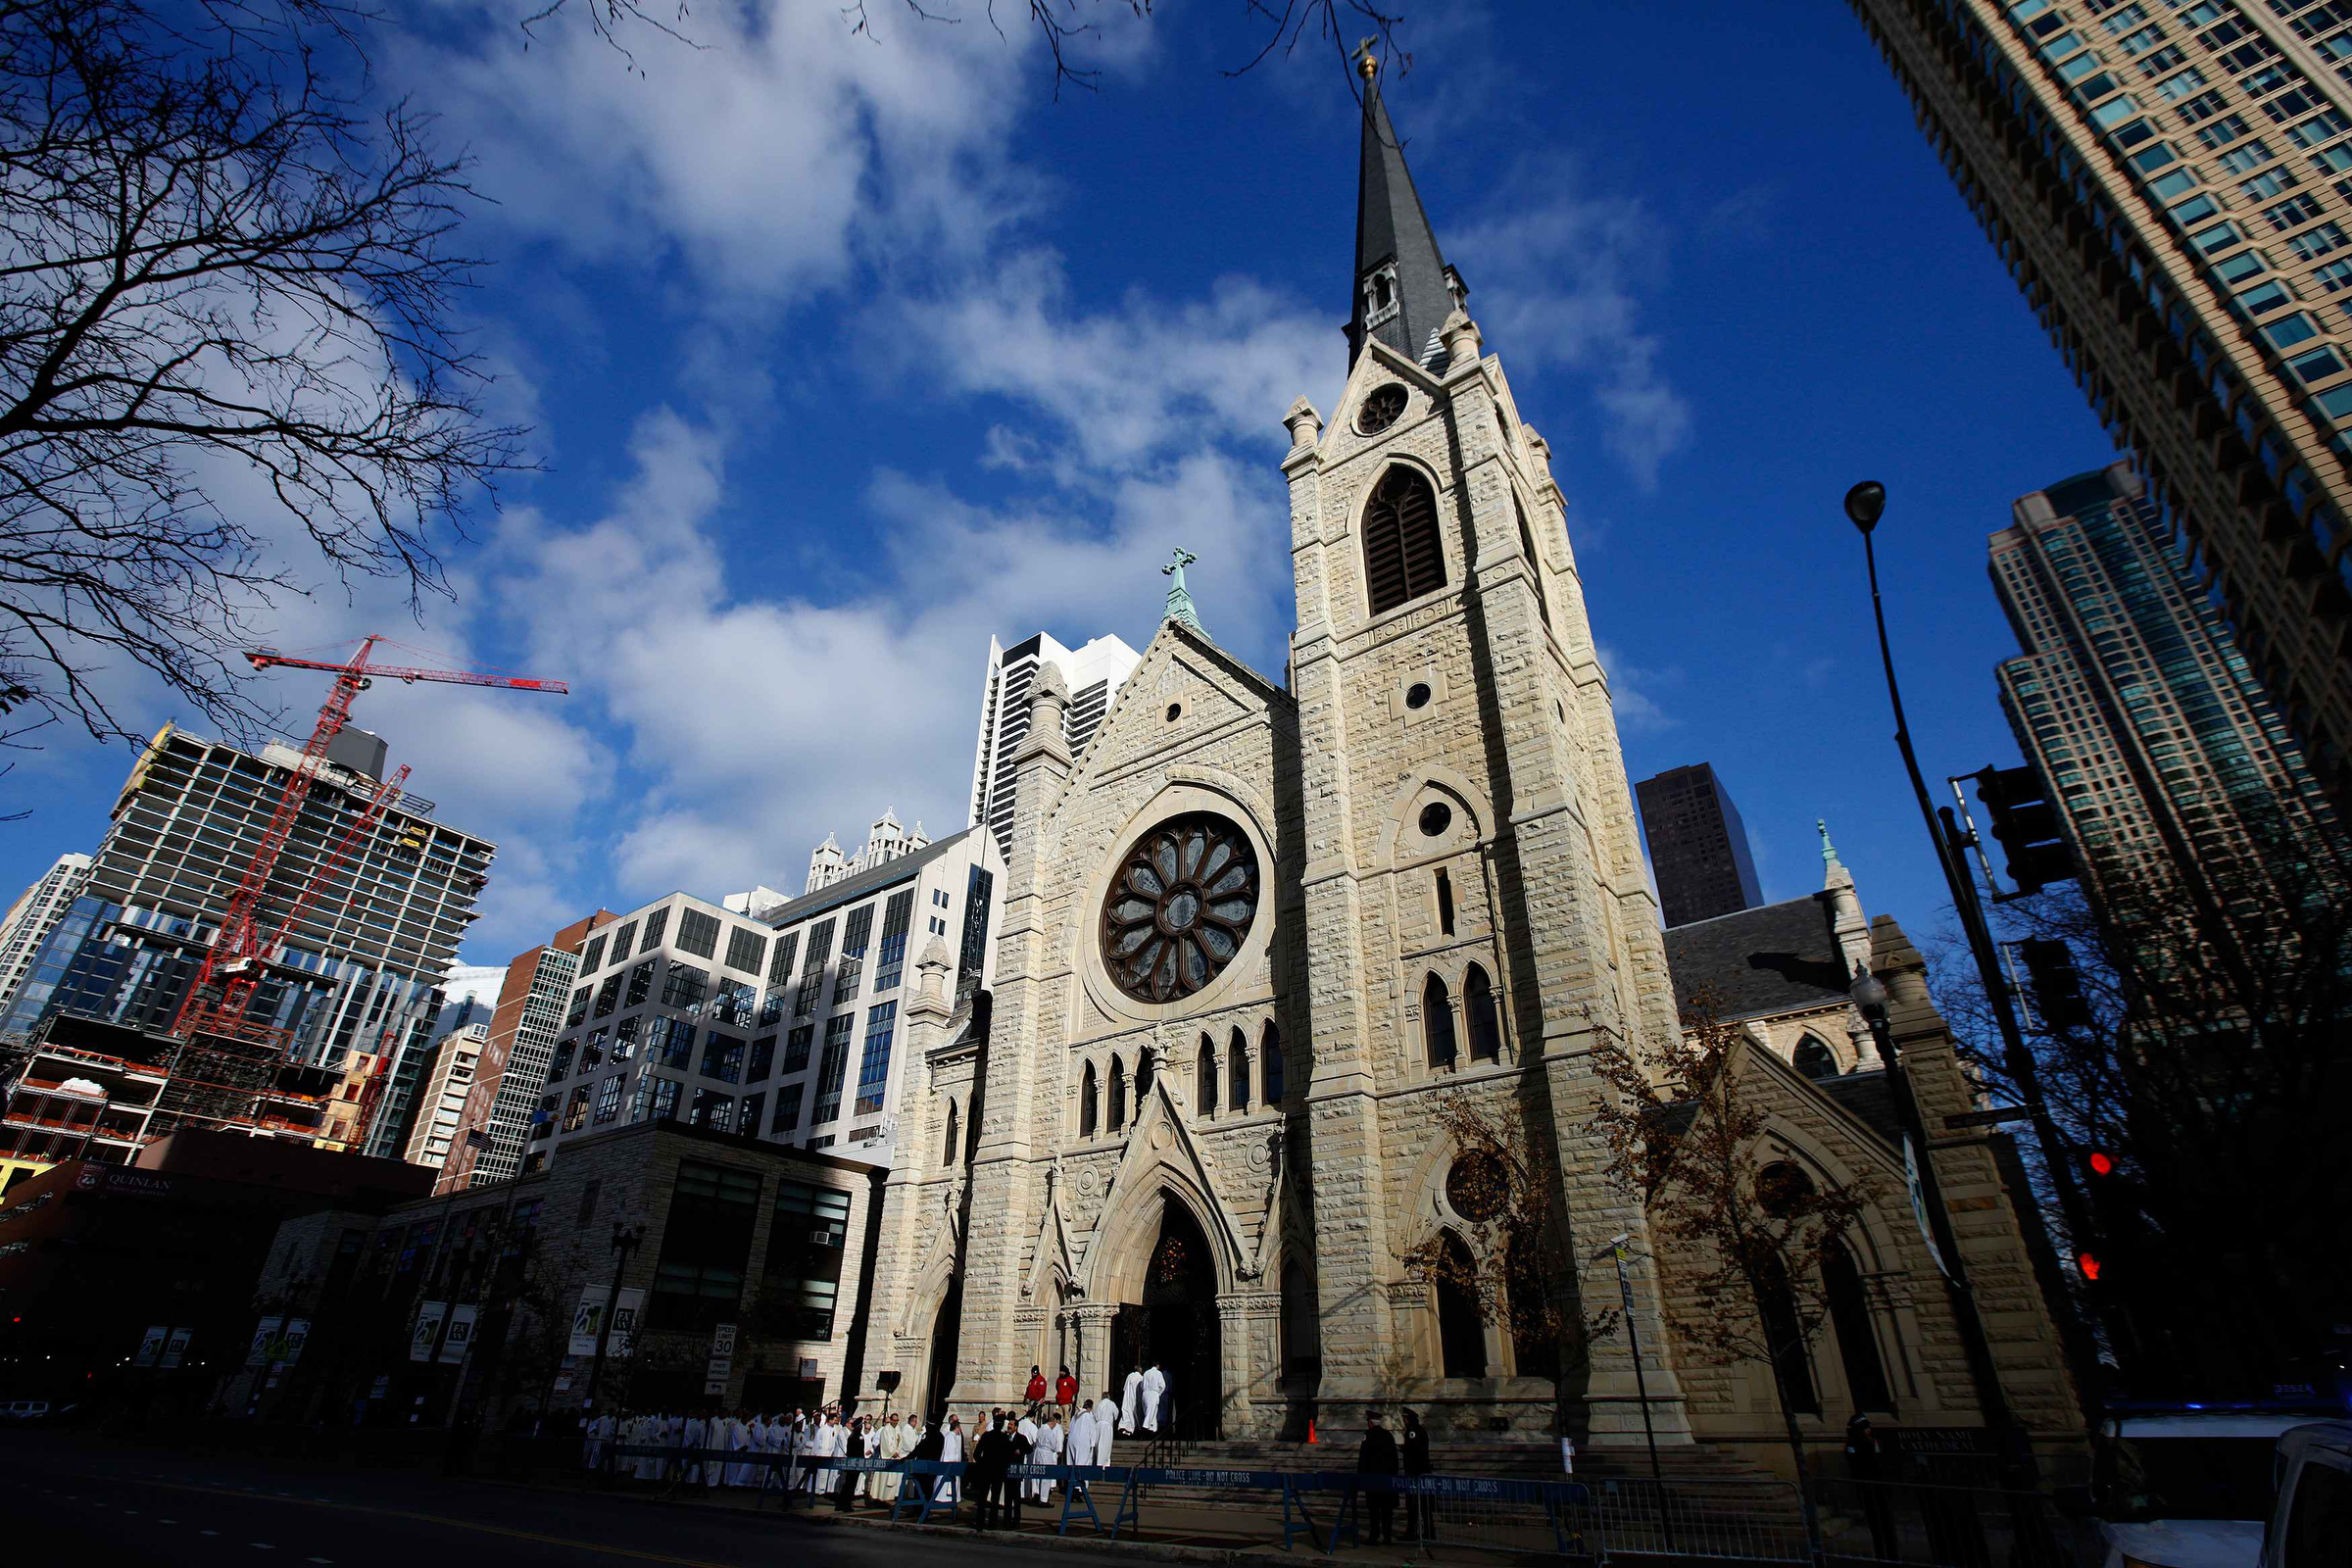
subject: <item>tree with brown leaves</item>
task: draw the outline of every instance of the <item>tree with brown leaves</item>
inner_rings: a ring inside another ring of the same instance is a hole
[[[1565,1308],[1560,1284],[1574,1273],[1554,1216],[1549,1154],[1530,1134],[1519,1108],[1507,1102],[1484,1102],[1456,1096],[1440,1102],[1437,1134],[1458,1152],[1446,1181],[1446,1203],[1471,1229],[1456,1247],[1446,1231],[1434,1232],[1402,1254],[1406,1277],[1435,1288],[1451,1288],[1476,1304],[1481,1321],[1504,1324],[1514,1347],[1519,1375],[1560,1382],[1586,1362],[1589,1344],[1613,1332],[1619,1314],[1612,1308],[1586,1319]]]
[[[1809,1350],[1830,1313],[1822,1268],[1878,1195],[1866,1183],[1823,1184],[1777,1152],[1766,1137],[1773,1116],[1742,1057],[1751,1046],[1703,994],[1685,1014],[1683,1031],[1672,1043],[1650,1052],[1606,1043],[1593,1051],[1593,1068],[1607,1088],[1593,1118],[1608,1150],[1607,1176],[1643,1205],[1655,1243],[1693,1298],[1696,1310],[1677,1314],[1680,1343],[1715,1364],[1759,1363],[1770,1368],[1788,1446],[1813,1532],[1808,1465],[1796,1417],[1809,1377]]]

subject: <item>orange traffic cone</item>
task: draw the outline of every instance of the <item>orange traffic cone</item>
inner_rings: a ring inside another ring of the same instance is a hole
[[[1305,1440],[1308,1445],[1314,1445],[1318,1443],[1314,1421],[1310,1416],[1309,1429]]]

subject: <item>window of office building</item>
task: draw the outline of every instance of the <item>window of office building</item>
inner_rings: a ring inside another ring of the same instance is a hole
[[[636,965],[629,973],[624,1007],[635,1007],[645,1003],[649,997],[656,965],[654,960],[649,958]]]
[[[765,956],[766,938],[755,929],[747,927],[734,927],[729,931],[725,967],[758,976]]]
[[[852,911],[847,917],[843,930],[841,956],[836,972],[834,995],[835,1005],[856,997],[859,986],[873,921],[874,906],[868,905]]]
[[[908,928],[911,916],[912,889],[906,889],[893,896],[887,905],[877,958],[873,990],[876,995],[894,989],[900,984],[903,972]]]
[[[793,1028],[787,1038],[782,1072],[788,1074],[805,1069],[808,1064],[815,1028],[814,1024],[802,1024]]]
[[[769,1131],[780,1134],[795,1131],[800,1127],[805,1088],[803,1084],[795,1083],[778,1090],[774,1118]]]
[[[794,1016],[808,1017],[814,1012],[818,996],[822,989],[824,968],[830,956],[835,921],[828,919],[811,928],[794,1005]]]
[[[768,1252],[762,1274],[762,1287],[769,1299],[796,1307],[800,1337],[819,1342],[831,1338],[846,1247],[851,1198],[845,1191],[781,1180],[772,1206]]]
[[[713,1032],[707,1037],[702,1059],[701,1075],[729,1083],[741,1082],[747,1043],[741,1039]]]
[[[663,1005],[684,1008],[700,1007],[707,992],[709,973],[701,968],[672,962],[664,974],[661,1000]]]
[[[757,1174],[695,1161],[681,1161],[664,1224],[651,1302],[650,1326],[659,1330],[707,1332],[719,1322],[731,1320],[740,1303],[762,1185]]]
[[[852,1011],[827,1019],[822,1054],[820,1057],[812,1121],[820,1125],[839,1117],[851,1040],[857,1016]]]
[[[854,1114],[863,1115],[879,1112],[883,1107],[895,1031],[896,1002],[887,1002],[869,1008]]]
[[[639,946],[641,952],[649,953],[661,945],[665,929],[669,911],[668,906],[663,906],[646,917],[643,937]]]
[[[707,958],[715,954],[721,924],[717,918],[702,911],[681,907],[676,946],[685,951]]]

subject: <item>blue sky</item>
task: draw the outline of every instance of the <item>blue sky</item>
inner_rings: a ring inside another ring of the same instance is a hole
[[[504,9],[423,7],[378,60],[385,89],[410,91],[480,159],[468,245],[491,263],[465,309],[547,471],[516,481],[448,553],[458,596],[415,626],[370,584],[278,607],[281,647],[349,642],[368,630],[573,685],[569,699],[378,688],[359,708],[446,818],[502,846],[467,961],[496,963],[600,902],[621,909],[677,886],[710,897],[760,881],[798,891],[809,846],[830,830],[852,847],[884,805],[937,831],[960,828],[986,637],[1151,635],[1173,543],[1199,552],[1191,586],[1212,635],[1276,676],[1292,615],[1280,415],[1302,392],[1327,412],[1345,370],[1357,113],[1328,45],[1227,78],[1256,45],[1238,0],[1176,0],[1087,44],[1101,90],[1054,95],[1035,40],[874,7],[876,38],[851,37],[832,4],[695,8],[696,51],[640,39],[637,74],[579,26],[522,48]],[[1930,934],[1945,901],[1889,737],[1858,545],[1838,505],[1857,477],[1889,484],[1882,557],[1917,740],[1933,775],[2014,759],[1989,671],[2013,648],[1984,574],[1984,541],[2016,495],[2111,460],[2112,451],[1843,6],[1412,6],[1387,95],[1431,219],[1530,420],[1549,439],[1633,774],[1711,760],[1746,816],[1768,898],[1819,886],[1815,818],[1825,816],[1870,906]],[[93,846],[130,755],[57,733],[7,781],[31,818],[0,827],[0,881],[26,882],[59,851]],[[273,688],[300,732],[324,689],[314,676]],[[172,711],[126,683],[122,700],[152,722]]]

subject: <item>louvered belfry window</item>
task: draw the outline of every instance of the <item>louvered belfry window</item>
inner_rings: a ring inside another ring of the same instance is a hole
[[[1377,614],[1444,586],[1446,579],[1435,494],[1428,480],[1414,469],[1398,466],[1390,469],[1378,483],[1366,511],[1362,529],[1367,590],[1371,613]]]

